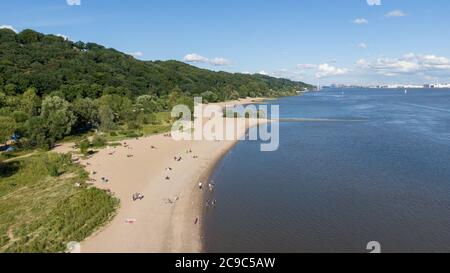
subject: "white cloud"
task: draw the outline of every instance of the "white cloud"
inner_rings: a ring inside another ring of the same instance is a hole
[[[231,64],[232,63],[228,60],[224,58],[215,58],[210,60],[209,59],[209,63],[216,66],[226,66]]]
[[[367,47],[368,49],[368,45],[365,43],[359,43],[357,46],[360,48],[366,49]]]
[[[62,38],[65,40],[68,40],[69,39],[68,36],[61,34],[58,34],[54,35]]]
[[[231,61],[228,60],[224,58],[218,57],[211,59],[195,53],[194,53],[186,55],[183,59],[183,61],[190,63],[201,63],[208,64],[216,66],[226,66],[231,64]]]
[[[385,16],[389,18],[394,17],[402,17],[407,16],[407,14],[400,10],[396,10],[392,11],[386,14]]]
[[[361,59],[356,62],[356,66],[360,68],[369,70],[381,75],[390,76],[401,74],[409,74],[432,73],[430,74],[442,72],[450,73],[450,59],[443,57],[430,54],[425,55],[410,53],[397,58],[390,58],[382,57],[372,61],[368,61],[364,59]]]
[[[191,54],[189,54],[185,56],[183,60],[186,62],[199,63],[205,63],[209,60],[207,58],[202,56],[195,53]]]
[[[0,29],[8,29],[14,31],[15,33],[19,33],[18,32],[13,26],[9,25],[0,25]]]
[[[267,76],[269,75],[269,73],[263,70],[257,73],[258,74],[259,74]]]
[[[352,21],[354,22],[352,23],[360,25],[363,24],[368,24],[368,20],[364,18],[358,18]]]
[[[127,53],[130,55],[136,58],[141,57],[145,54],[144,53],[140,51],[136,51],[138,52]]]
[[[367,0],[367,4],[371,6],[378,6],[382,5],[381,0]]]
[[[309,69],[313,69],[317,67],[317,65],[313,64],[299,64],[298,63],[297,68],[303,70]]]
[[[346,74],[350,71],[348,69],[344,68],[340,68],[330,65],[327,63],[323,63],[318,66],[318,72],[316,73],[316,77],[318,78],[322,78],[326,77],[342,75]]]
[[[81,0],[66,0],[67,5],[74,6],[80,6],[81,4]]]

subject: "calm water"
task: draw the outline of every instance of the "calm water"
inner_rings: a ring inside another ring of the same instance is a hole
[[[311,93],[301,97],[284,98],[272,103],[280,104],[282,117],[299,118],[361,119],[363,121],[284,123],[280,125],[280,148],[277,152],[261,153],[258,142],[241,142],[219,163],[212,177],[217,185],[214,197],[218,202],[217,209],[207,211],[205,230],[206,238],[206,250],[210,252],[364,252],[368,241],[379,241],[384,252],[450,252],[450,90],[411,90],[405,95],[403,90],[340,90],[334,89],[315,94]]]

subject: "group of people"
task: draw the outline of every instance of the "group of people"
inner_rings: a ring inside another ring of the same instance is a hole
[[[143,195],[140,193],[134,193],[132,199],[133,197],[133,201],[141,200],[144,199],[144,195]]]
[[[103,183],[108,183],[109,181],[110,180],[104,177],[102,177],[101,180]]]
[[[175,203],[180,199],[178,195],[176,195],[173,200],[169,198],[164,201],[168,204],[173,204]]]
[[[215,207],[217,203],[216,199],[213,199],[211,202],[211,203],[208,201],[207,200],[206,205],[207,209],[210,205],[210,204],[212,205],[210,206]]]
[[[209,190],[212,192],[214,189],[215,185],[213,181],[211,181],[208,185]],[[198,183],[199,190],[203,190],[203,185],[205,185],[201,182]]]

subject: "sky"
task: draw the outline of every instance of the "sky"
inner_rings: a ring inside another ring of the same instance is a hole
[[[93,42],[122,51],[142,60],[179,60],[199,67],[220,71],[247,73],[258,73],[316,84],[356,84],[360,85],[395,84],[450,83],[450,1],[445,0],[208,0],[40,0],[0,0],[0,28],[11,28],[18,31],[29,28],[44,33],[61,35],[73,41]]]

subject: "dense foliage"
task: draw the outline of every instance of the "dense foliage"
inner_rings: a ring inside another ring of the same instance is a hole
[[[9,29],[0,29],[0,123],[0,144],[14,131],[27,139],[28,145],[50,147],[59,139],[65,136],[97,128],[107,131],[115,128],[119,125],[141,122],[151,118],[152,113],[166,111],[176,104],[192,102],[191,97],[201,95],[209,102],[229,100],[245,97],[294,95],[297,91],[310,87],[303,83],[257,75],[235,74],[200,69],[178,61],[141,61],[120,52],[93,43],[73,42],[54,35],[45,35],[28,29],[17,34]]]

